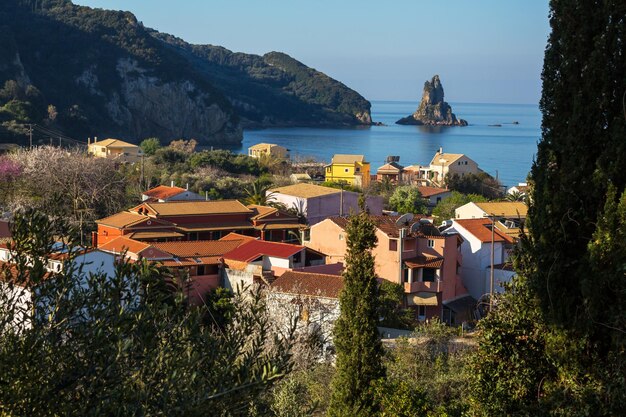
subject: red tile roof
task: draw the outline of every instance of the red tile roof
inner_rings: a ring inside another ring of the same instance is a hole
[[[491,220],[487,218],[482,219],[460,219],[453,221],[473,235],[482,242],[491,242]],[[512,243],[514,242],[513,238],[500,231],[496,228],[494,234],[494,242],[503,242]]]
[[[201,257],[220,256],[233,250],[245,242],[241,240],[205,241],[186,241],[164,242],[155,242],[150,244],[157,249],[171,254],[177,257]]]
[[[108,252],[120,253],[126,251],[131,253],[138,254],[144,250],[149,248],[150,244],[143,242],[130,239],[124,236],[120,236],[98,247],[98,249]]]
[[[220,241],[231,240],[241,240],[245,241],[258,240],[258,238],[237,233],[233,232],[231,232],[219,239]]]
[[[273,242],[256,240],[252,240],[245,243],[233,250],[225,254],[224,253],[224,258],[239,261],[250,262],[264,255],[281,258],[287,258],[299,252],[304,249],[304,246]]]
[[[2,261],[0,261],[0,282],[12,283],[19,286],[24,287],[30,284],[30,267],[25,270],[21,280],[18,280],[19,276],[18,270],[15,264]],[[47,279],[53,276],[54,274],[50,272],[46,272],[41,279]]]
[[[343,279],[341,276],[315,273],[311,273],[295,271],[288,271],[284,273],[272,283],[271,288],[277,292],[292,294],[302,294],[306,295],[330,298],[338,298],[339,294],[343,287]]]
[[[448,189],[435,187],[425,186],[417,186],[418,189],[421,195],[426,198],[437,195],[450,192],[450,190]]]
[[[157,199],[166,200],[183,192],[187,190],[180,187],[173,187],[162,185],[153,188],[149,190],[144,192],[143,195],[153,198]]]
[[[441,268],[443,264],[444,258],[424,255],[420,255],[413,258],[407,259],[403,261],[411,268]]]

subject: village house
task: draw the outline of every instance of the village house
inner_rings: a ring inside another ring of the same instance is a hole
[[[143,155],[143,151],[139,146],[117,139],[107,139],[99,141],[95,137],[92,143],[89,139],[88,148],[88,153],[95,157],[111,159],[122,162],[127,162],[132,163],[140,161]]]
[[[460,275],[463,283],[472,297],[478,300],[490,291],[491,246],[492,238],[492,221],[486,217],[477,219],[462,219],[454,220],[451,226],[444,230],[442,234],[459,234],[463,239],[461,250],[463,262],[460,268]],[[499,292],[503,290],[502,284],[510,281],[512,274],[512,269],[505,266],[511,252],[515,245],[517,237],[509,234],[503,224],[496,222],[496,226],[493,230],[494,254],[494,263],[496,268],[500,268],[497,274],[494,273],[494,290]]]
[[[359,193],[348,191],[312,184],[302,183],[276,188],[268,191],[268,197],[270,194],[274,201],[283,204],[288,208],[294,208],[303,214],[306,218],[309,225],[313,225],[329,217],[334,216],[346,215],[353,212],[355,213],[360,211],[358,203],[359,199]],[[373,214],[381,214],[383,207],[383,201],[382,197],[376,196],[368,196],[366,199],[366,205],[369,212]]]
[[[297,239],[301,226],[297,217],[276,208],[260,206],[247,207],[236,200],[220,200],[218,201],[184,201],[154,202],[146,201],[136,207],[96,221],[98,229],[92,238],[94,246],[100,246],[119,236],[125,236],[132,239],[149,242],[181,240],[216,240],[231,232],[236,232],[265,239],[285,241]]]
[[[260,158],[263,156],[268,157],[272,157],[280,159],[286,159],[289,157],[288,153],[288,149],[285,148],[276,144],[264,143],[259,143],[248,148],[248,156],[255,158]]]
[[[528,196],[530,192],[530,188],[527,182],[518,183],[518,185],[510,187],[507,191],[508,196],[509,195],[513,195],[518,194],[524,196]]]
[[[376,174],[376,180],[380,182],[385,180],[389,180],[393,184],[399,184],[403,182],[404,178],[404,167],[397,162],[391,161],[378,168]]]
[[[452,191],[446,188],[433,187],[429,186],[417,186],[417,188],[429,207],[433,207],[443,200],[451,196],[452,195]]]
[[[158,263],[168,268],[181,279],[183,291],[191,305],[202,305],[206,300],[207,293],[220,286],[220,270],[223,266],[222,255],[233,250],[246,241],[242,239],[238,239],[219,241],[185,241],[145,243],[121,236],[99,247],[103,251],[118,255],[125,254],[126,258],[133,261],[143,259]]]
[[[207,200],[209,199],[196,193],[189,191],[188,188],[175,187],[173,180],[171,186],[160,185],[150,189],[142,193],[142,201],[157,202],[184,201],[192,201]]]
[[[255,284],[264,285],[270,285],[275,278],[290,270],[307,266],[324,264],[324,255],[300,245],[264,241],[243,237],[233,233],[223,238],[224,241],[245,239],[243,243],[231,251],[223,254],[224,268],[222,272],[222,286],[232,290],[251,286]]]
[[[325,180],[331,182],[345,182],[355,187],[366,188],[370,183],[370,163],[365,161],[364,155],[336,154],[332,157],[331,164],[325,166]]]
[[[283,331],[287,330],[295,318],[298,318],[296,332],[301,337],[316,338],[320,345],[320,350],[319,354],[321,358],[333,353],[332,332],[340,313],[339,294],[343,287],[343,279],[340,275],[315,272],[309,272],[304,271],[287,271],[274,281],[266,295],[266,304],[270,320],[278,329]]]
[[[445,178],[449,175],[453,175],[455,174],[462,176],[469,174],[477,174],[481,172],[477,163],[465,155],[461,154],[444,153],[442,148],[434,155],[427,170],[424,170],[423,175],[431,180],[431,184],[426,184],[429,185],[436,184],[442,187],[445,182]]]
[[[511,229],[518,229],[523,223],[526,218],[528,209],[527,205],[523,202],[511,202],[505,201],[503,202],[471,202],[459,207],[455,211],[455,219],[479,219],[489,217],[494,217],[499,219]],[[519,233],[519,230],[511,232],[514,233]]]
[[[312,180],[312,177],[307,173],[294,173],[289,176],[292,183],[294,183],[307,182]]]
[[[375,224],[378,243],[372,252],[375,258],[375,270],[378,277],[401,285],[404,289],[406,305],[413,308],[418,319],[423,320],[432,317],[437,317],[450,324],[456,324],[465,319],[472,302],[461,280],[458,271],[463,259],[460,249],[461,239],[458,234],[441,235],[428,219],[413,218],[411,214],[402,216],[369,216]],[[344,262],[347,248],[346,236],[347,217],[331,217],[311,227],[309,240],[304,242],[306,246],[326,255],[326,263]],[[456,310],[448,306],[454,301]],[[463,298],[465,303],[456,302]]]

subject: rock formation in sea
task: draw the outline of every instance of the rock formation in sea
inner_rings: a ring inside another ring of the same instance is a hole
[[[463,119],[457,119],[450,105],[444,101],[444,89],[437,74],[431,80],[425,82],[421,101],[415,113],[399,120],[395,123],[405,125],[422,125],[445,126],[467,126],[467,121]]]

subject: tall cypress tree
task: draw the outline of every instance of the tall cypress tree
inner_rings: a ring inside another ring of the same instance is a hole
[[[626,306],[622,301],[625,289],[624,280],[617,284],[602,271],[591,267],[594,262],[589,247],[607,198],[617,199],[626,187],[626,126],[624,110],[626,93],[626,3],[622,0],[552,0],[550,20],[552,29],[545,55],[541,107],[543,115],[542,137],[531,175],[534,188],[529,216],[532,239],[529,249],[531,262],[526,268],[531,286],[539,298],[547,320],[557,326],[589,339],[595,353],[603,355],[616,346],[624,343],[624,330],[615,329],[614,319],[626,316]],[[610,183],[616,191],[606,195]],[[602,309],[596,308],[598,303],[604,304]]]
[[[379,407],[372,392],[372,382],[385,374],[381,361],[382,357],[382,347],[377,329],[377,284],[374,266],[374,258],[371,252],[377,242],[375,225],[365,212],[350,218],[347,228],[347,241],[346,268],[343,275],[344,287],[339,297],[341,312],[334,329],[334,341],[336,348],[336,372],[332,385],[332,395],[328,412],[331,417],[375,416]]]

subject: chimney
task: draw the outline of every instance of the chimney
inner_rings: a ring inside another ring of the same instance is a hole
[[[186,183],[186,188],[187,192],[189,189],[189,185],[190,184]]]
[[[174,187],[175,186],[174,183],[173,179],[171,182],[171,185],[169,186]]]
[[[205,191],[205,200],[208,201],[209,200],[208,195],[208,191]]]
[[[88,147],[91,143],[91,139],[92,138],[88,137]]]
[[[97,232],[93,231],[92,232],[92,247],[97,248],[98,246],[98,236]]]
[[[441,146],[439,149],[439,154],[443,154],[443,149]]]
[[[94,137],[94,144],[97,143],[97,137]]]

